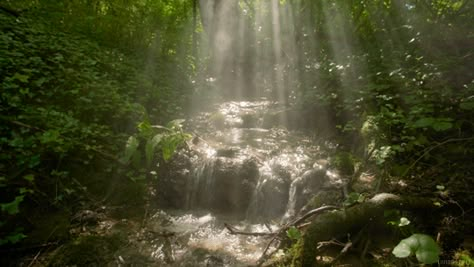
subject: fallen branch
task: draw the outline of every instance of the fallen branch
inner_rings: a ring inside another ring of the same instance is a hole
[[[249,232],[241,231],[237,229],[226,223],[223,223],[227,230],[228,229],[231,234],[245,235],[250,236],[271,236],[275,234],[274,232]]]
[[[293,221],[286,225],[286,230],[290,227],[292,226],[296,226],[305,220],[314,215],[321,213],[325,211],[330,210],[340,209],[340,207],[328,205],[326,206],[324,206],[311,210],[305,214]]]
[[[241,231],[230,225],[226,223],[223,224],[229,231],[232,234],[244,235],[249,236],[272,236],[271,240],[267,244],[262,254],[257,263],[258,267],[262,265],[267,257],[267,253],[274,241],[278,239],[281,235],[285,234],[287,230],[291,227],[297,227],[303,222],[307,219],[313,216],[329,210],[340,209],[340,207],[328,205],[329,206],[323,206],[319,208],[314,209],[308,212],[294,220],[288,223],[281,227],[278,231],[274,232],[251,232]],[[308,224],[304,224],[302,227],[306,226]]]
[[[266,258],[267,258],[267,253],[271,246],[274,241],[280,236],[285,233],[290,227],[294,226],[296,227],[301,223],[310,217],[328,210],[339,209],[339,207],[333,206],[322,206],[322,207],[315,209],[312,210],[308,212],[302,216],[289,223],[288,223],[281,228],[280,228],[278,232],[274,233],[274,235],[272,239],[267,243],[267,245],[262,253],[262,254],[258,261],[258,266],[260,266],[265,262]]]

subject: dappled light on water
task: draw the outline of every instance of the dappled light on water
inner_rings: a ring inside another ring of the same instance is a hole
[[[231,234],[224,226],[224,222],[232,224],[239,230],[253,232],[262,232],[277,231],[277,225],[250,224],[236,220],[228,216],[219,216],[208,214],[203,215],[189,214],[183,214],[183,212],[171,212],[169,214],[162,212],[155,214],[148,223],[152,225],[155,223],[157,231],[174,233],[174,236],[169,238],[169,248],[162,244],[156,245],[151,252],[151,256],[156,259],[163,261],[171,256],[175,263],[171,266],[191,266],[190,264],[198,265],[197,261],[214,257],[218,257],[224,261],[227,266],[243,266],[249,264],[253,264],[258,260],[262,253],[266,240],[259,237],[251,236],[244,236]]]

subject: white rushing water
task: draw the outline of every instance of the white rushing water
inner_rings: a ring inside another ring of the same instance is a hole
[[[296,215],[305,203],[322,188],[322,178],[331,176],[333,181],[339,179],[336,173],[326,169],[325,151],[307,135],[286,129],[285,123],[281,121],[282,116],[274,116],[285,111],[283,107],[269,101],[241,102],[231,101],[219,105],[211,112],[205,112],[198,115],[191,121],[189,127],[197,139],[190,143],[189,170],[181,190],[185,191],[179,211],[170,211],[166,214],[159,213],[152,218],[158,232],[171,232],[176,234],[169,238],[167,249],[163,244],[155,248],[153,255],[163,260],[171,261],[169,257],[173,259],[173,266],[221,266],[244,266],[254,263],[259,259],[269,239],[264,237],[233,235],[224,227],[225,222],[243,231],[254,232],[266,232],[275,231],[283,221]],[[195,265],[189,265],[191,260]]]

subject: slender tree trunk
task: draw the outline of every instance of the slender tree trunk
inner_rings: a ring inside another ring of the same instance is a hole
[[[193,32],[192,36],[193,40],[193,55],[195,63],[199,62],[198,61],[198,55],[197,42],[198,44],[197,37],[197,1],[199,0],[193,0]]]

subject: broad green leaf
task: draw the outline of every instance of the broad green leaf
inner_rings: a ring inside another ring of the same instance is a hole
[[[436,185],[436,189],[440,191],[445,190],[445,186],[441,185]]]
[[[27,83],[30,77],[30,76],[18,73],[15,73],[13,77],[11,77],[15,80],[17,80],[24,83]]]
[[[294,227],[290,227],[287,231],[287,234],[288,238],[289,238],[296,241],[297,239],[298,241],[301,237],[301,233],[297,228],[293,226]]]
[[[394,249],[392,252],[396,257],[401,258],[405,258],[411,255],[412,251],[411,252],[411,248],[408,244],[400,242]]]
[[[449,122],[445,121],[437,121],[431,125],[435,131],[442,131],[450,129],[453,127],[453,124]]]
[[[138,139],[134,136],[130,136],[127,141],[125,148],[124,156],[123,156],[122,160],[125,162],[129,162],[129,161],[136,152],[138,148],[139,144],[139,143]]]
[[[34,176],[33,174],[29,174],[24,176],[23,175],[23,179],[28,180],[26,181],[33,182],[34,180]]]
[[[421,262],[427,264],[432,264],[438,262],[439,258],[440,250],[435,240],[431,237],[427,235],[419,234],[417,234],[417,238],[419,242],[420,245],[418,250],[416,250],[416,256],[419,262]]]
[[[435,119],[430,117],[426,117],[428,118],[422,118],[416,121],[413,125],[416,128],[423,128],[432,126],[432,125],[435,121]]]
[[[24,197],[23,195],[19,195],[21,196],[17,196],[12,202],[6,203],[2,203],[0,204],[2,212],[7,212],[8,214],[13,215],[19,213],[19,204],[23,201]]]
[[[396,246],[392,252],[396,257],[401,258],[409,257],[412,253],[415,254],[419,262],[426,264],[430,264],[438,262],[439,258],[440,250],[436,242],[430,236],[423,234],[415,234],[405,239],[401,240],[399,244]]]
[[[153,156],[157,145],[160,143],[163,136],[164,135],[158,134],[153,137],[153,138],[148,140],[145,147],[145,151],[146,163],[148,167],[150,166],[153,160]]]
[[[18,242],[27,237],[25,234],[21,233],[14,233],[16,234],[12,234],[6,237],[7,240],[12,244],[18,243]]]
[[[143,121],[139,123],[137,127],[138,130],[142,136],[149,137],[152,133],[152,128],[151,124],[147,121]]]

